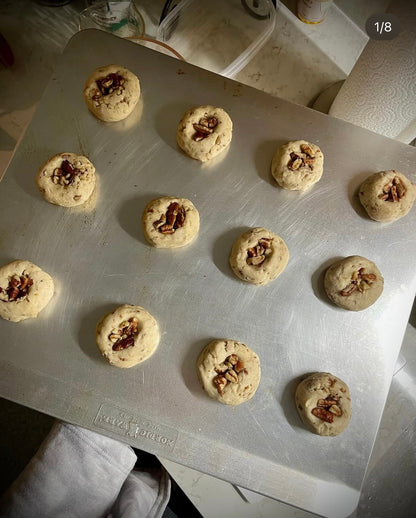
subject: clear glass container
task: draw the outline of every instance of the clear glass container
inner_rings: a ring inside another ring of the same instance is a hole
[[[227,77],[234,77],[253,57],[263,46],[274,30],[276,15],[276,9],[271,0],[183,0],[164,19],[157,30],[157,39],[169,45],[182,55],[186,61]]]
[[[103,30],[123,38],[134,37],[143,37],[145,30],[144,21],[134,1],[115,1],[111,2],[105,1],[94,2],[85,9],[79,15],[79,26],[80,30],[92,28]]]

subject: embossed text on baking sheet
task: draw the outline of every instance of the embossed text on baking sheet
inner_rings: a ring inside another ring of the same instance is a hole
[[[141,416],[134,415],[127,411],[105,403],[101,405],[93,424],[101,428],[131,439],[138,439],[140,438],[155,442],[166,448],[173,450],[178,436],[178,431],[167,426],[159,424]]]

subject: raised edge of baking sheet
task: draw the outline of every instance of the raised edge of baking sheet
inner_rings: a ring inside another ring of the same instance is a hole
[[[415,149],[338,120],[277,98],[100,31],[90,30],[76,34],[68,45],[0,186],[0,264],[22,257],[36,263],[57,281],[53,300],[37,319],[16,323],[0,321],[0,394],[4,397],[118,439],[145,450],[326,517],[347,516],[355,509],[416,290],[416,238],[415,211],[390,225],[370,221],[357,201],[356,190],[366,176],[379,170],[398,169],[415,182]],[[234,409],[212,401],[202,392],[194,365],[201,349],[214,337],[241,340],[259,354],[263,376],[255,397]],[[118,369],[105,363],[94,344],[94,327],[101,316],[124,302],[143,306],[158,320],[162,336],[159,348],[148,361],[131,369]],[[301,375],[318,370],[331,372],[348,383],[352,395],[353,415],[349,426],[338,438],[319,437],[304,429],[295,410],[294,390]],[[82,208],[66,209],[46,203],[36,189],[35,178],[39,166],[60,150],[84,154],[95,164],[100,182],[93,202]],[[241,231],[254,226],[266,227],[283,237],[291,253],[288,266],[278,279],[264,287],[251,286],[235,278],[228,265],[230,247]],[[94,68],[111,63],[123,64],[140,77],[143,100],[129,119],[115,124],[104,124],[89,114],[82,97],[84,82]],[[382,297],[367,310],[356,313],[337,308],[328,301],[322,289],[323,272],[337,258],[358,254],[375,261],[386,281]],[[147,201],[162,194],[188,197],[200,211],[201,227],[198,240],[183,249],[163,250],[150,247],[142,235],[140,218]],[[224,107],[235,123],[231,147],[211,163],[202,164],[185,156],[176,144],[175,128],[183,113],[192,106],[205,104]],[[318,184],[303,194],[279,189],[270,175],[270,162],[278,145],[298,138],[317,143],[325,154],[324,175]]]

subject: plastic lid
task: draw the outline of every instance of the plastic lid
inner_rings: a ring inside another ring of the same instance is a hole
[[[156,39],[169,45],[182,55],[186,61],[201,67],[231,78],[244,68],[253,57],[263,46],[274,30],[276,18],[276,9],[271,0],[182,0],[166,17],[159,26]]]

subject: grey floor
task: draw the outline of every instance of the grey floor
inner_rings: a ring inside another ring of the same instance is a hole
[[[0,493],[3,493],[23,469],[37,450],[49,431],[54,421],[52,417],[46,415],[19,405],[4,399],[0,398],[0,413],[1,417],[0,426]]]

